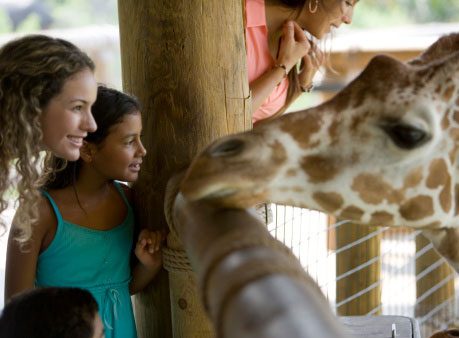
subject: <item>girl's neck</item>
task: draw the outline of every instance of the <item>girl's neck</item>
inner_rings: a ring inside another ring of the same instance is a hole
[[[80,171],[78,179],[75,183],[75,186],[80,194],[85,195],[92,195],[103,194],[107,192],[112,184],[113,180],[107,177],[87,166],[83,165]]]

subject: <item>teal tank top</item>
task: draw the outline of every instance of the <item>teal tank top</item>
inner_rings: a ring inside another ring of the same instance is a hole
[[[97,301],[100,315],[104,324],[106,338],[137,338],[132,306],[129,290],[129,283],[131,279],[130,258],[133,240],[134,222],[134,214],[121,186],[118,182],[113,182],[127,206],[127,214],[123,222],[110,230],[96,230],[73,224],[64,220],[55,202],[47,192],[43,190],[43,194],[50,202],[57,219],[57,228],[55,236],[48,248],[39,255],[38,259],[35,283],[37,287],[51,286],[72,287],[78,287],[90,291]]]

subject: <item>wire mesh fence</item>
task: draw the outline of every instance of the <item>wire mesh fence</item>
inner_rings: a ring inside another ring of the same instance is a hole
[[[433,332],[450,327],[458,327],[457,316],[459,312],[457,293],[459,282],[457,275],[434,250],[432,245],[423,237],[420,231],[402,228],[356,226],[346,221],[336,221],[322,213],[306,209],[270,204],[267,209],[273,216],[268,218],[268,230],[276,238],[288,246],[299,259],[307,272],[317,281],[323,292],[338,315],[397,315],[415,317],[420,324],[422,337],[429,337]]]

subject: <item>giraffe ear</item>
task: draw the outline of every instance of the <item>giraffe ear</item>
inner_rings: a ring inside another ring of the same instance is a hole
[[[96,148],[95,145],[85,141],[83,141],[83,145],[80,150],[80,156],[83,161],[88,163],[92,162],[96,152]]]

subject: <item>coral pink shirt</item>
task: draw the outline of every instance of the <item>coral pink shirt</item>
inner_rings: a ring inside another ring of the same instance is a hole
[[[268,40],[268,32],[266,24],[265,7],[264,0],[246,0],[246,39],[248,79],[250,83],[262,75],[268,70],[273,67],[275,63],[269,51]],[[273,91],[257,110],[253,112],[252,121],[253,123],[271,116],[281,109],[285,103],[289,84],[286,77]]]

